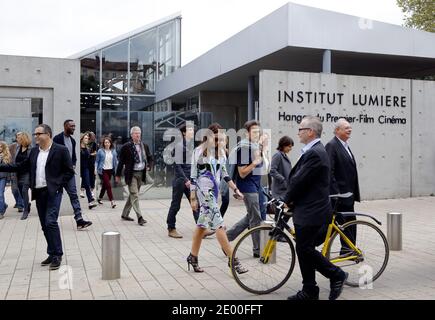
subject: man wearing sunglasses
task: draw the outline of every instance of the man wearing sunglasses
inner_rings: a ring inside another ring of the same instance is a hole
[[[48,258],[40,263],[43,266],[49,266],[49,270],[55,270],[60,267],[63,254],[60,230],[58,224],[58,219],[63,189],[74,175],[74,171],[71,158],[67,148],[52,141],[52,130],[47,124],[40,124],[35,128],[34,135],[37,146],[31,149],[30,153],[26,160],[15,164],[4,164],[0,165],[0,172],[30,172],[30,184],[32,192],[32,200],[35,200],[38,213],[43,232],[47,242],[47,248]]]

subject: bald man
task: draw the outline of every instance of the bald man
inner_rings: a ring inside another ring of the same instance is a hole
[[[331,177],[330,190],[330,194],[334,194],[351,192],[354,195],[349,198],[340,200],[337,206],[337,211],[342,212],[354,212],[354,201],[360,201],[360,195],[357,168],[355,158],[349,147],[348,142],[352,132],[352,128],[349,122],[342,118],[341,118],[335,123],[334,130],[335,137],[327,143],[325,147],[330,159]],[[336,222],[343,223],[357,219],[355,215],[349,215],[342,218],[338,218]],[[356,228],[350,230],[350,234],[346,234],[352,239],[356,240]],[[342,253],[345,254],[347,245],[342,241]],[[336,203],[332,203],[333,207]]]

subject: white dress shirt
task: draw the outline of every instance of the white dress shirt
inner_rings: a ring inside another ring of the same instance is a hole
[[[45,151],[40,148],[39,149],[39,153],[37,159],[36,174],[35,183],[35,187],[36,189],[43,188],[47,186],[45,170],[47,159],[52,145],[50,145],[50,147],[46,150]]]
[[[347,142],[344,141],[337,137],[338,139],[342,144],[349,155],[352,160],[353,158],[353,157],[351,153],[348,145]]]

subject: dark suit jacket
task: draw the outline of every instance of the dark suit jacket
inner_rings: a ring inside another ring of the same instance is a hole
[[[77,160],[77,158],[75,149],[76,147],[76,143],[75,139],[71,136],[70,136],[72,144],[72,150],[73,148],[72,155],[72,162],[73,166],[76,166]],[[54,142],[61,145],[65,145],[64,138],[64,134],[62,131],[60,134],[56,135],[53,139]]]
[[[125,184],[130,185],[132,181],[134,165],[134,155],[131,146],[133,142],[129,141],[123,145],[120,151],[119,156],[119,160],[118,165],[116,171],[116,176],[121,176],[124,167]],[[145,184],[146,180],[147,168],[152,169],[153,165],[153,158],[150,152],[149,148],[147,144],[143,143],[146,159],[147,163],[142,173],[142,180]]]
[[[293,168],[290,174],[288,190],[283,200],[288,204],[293,202],[294,208],[294,212],[293,219],[295,224],[301,227],[308,226],[320,226],[329,223],[331,219],[331,207],[329,197],[330,171],[329,159],[325,149],[322,143],[318,142],[302,156]]]
[[[360,195],[358,178],[357,169],[355,161],[351,159],[347,151],[337,137],[334,137],[325,147],[330,159],[331,175],[330,194],[344,193],[349,192],[353,192],[353,197],[346,199],[341,199],[340,202],[343,205],[348,205],[353,206],[354,201],[360,201]]]
[[[54,196],[57,191],[62,191],[63,187],[67,185],[68,181],[74,176],[74,172],[70,155],[68,149],[64,146],[54,143],[53,143],[49,152],[45,168],[47,186],[49,195]],[[39,148],[38,146],[31,149],[29,156],[26,160],[17,164],[4,164],[0,165],[0,171],[12,172],[16,172],[18,171],[23,172],[27,171],[30,172],[30,186],[32,190],[32,201],[34,198],[34,194],[36,179],[37,160],[39,152]]]
[[[281,151],[277,151],[272,158],[270,172],[270,176],[273,178],[272,183],[272,196],[276,198],[280,198],[286,194],[288,185],[288,178],[290,174],[292,167],[290,160],[286,155],[286,154]]]

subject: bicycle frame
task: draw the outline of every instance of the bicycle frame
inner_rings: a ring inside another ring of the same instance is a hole
[[[357,247],[355,245],[343,232],[340,228],[335,222],[335,215],[334,215],[331,223],[329,224],[327,232],[323,246],[321,254],[325,257],[326,257],[327,251],[328,248],[332,237],[333,231],[339,233],[342,238],[352,251],[356,252],[359,255],[353,255],[341,258],[337,258],[329,261],[332,263],[336,263],[345,261],[354,260],[358,258],[359,257],[357,256],[362,254],[361,250]]]

